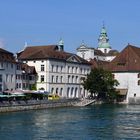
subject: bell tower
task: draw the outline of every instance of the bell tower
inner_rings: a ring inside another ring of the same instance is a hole
[[[62,39],[61,37],[58,43],[59,50],[62,51],[64,50],[64,41]]]
[[[108,53],[111,49],[111,47],[109,43],[109,38],[108,38],[106,29],[103,23],[103,26],[101,30],[101,32],[98,39],[98,45],[97,49],[102,51],[104,53]]]

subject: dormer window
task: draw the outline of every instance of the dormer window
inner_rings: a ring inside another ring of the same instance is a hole
[[[140,85],[140,80],[138,80],[138,85]]]
[[[118,62],[117,65],[120,66],[125,66],[125,62]]]
[[[138,73],[137,78],[140,78],[140,73]]]

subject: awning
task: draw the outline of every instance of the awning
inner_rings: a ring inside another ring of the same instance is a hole
[[[128,90],[129,89],[116,89],[116,91],[119,91],[118,95],[126,95]]]

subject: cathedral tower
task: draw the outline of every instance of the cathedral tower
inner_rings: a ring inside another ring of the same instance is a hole
[[[109,43],[109,39],[107,35],[107,32],[104,25],[103,26],[101,32],[98,39],[98,48],[96,49],[100,50],[104,53],[108,53],[111,49],[111,47]]]

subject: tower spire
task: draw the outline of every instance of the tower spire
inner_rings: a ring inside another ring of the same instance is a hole
[[[62,39],[61,37],[58,43],[59,50],[62,51],[64,50],[64,41]]]
[[[108,53],[111,49],[111,47],[109,43],[109,39],[107,33],[104,22],[103,21],[103,25],[98,39],[98,50],[100,50],[104,53]]]

